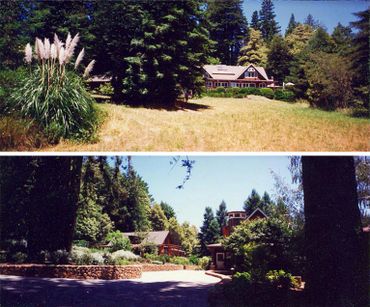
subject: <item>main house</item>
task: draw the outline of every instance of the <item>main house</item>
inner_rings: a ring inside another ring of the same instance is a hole
[[[232,233],[234,228],[242,222],[246,220],[253,220],[263,218],[267,218],[267,216],[261,209],[257,208],[248,216],[245,211],[229,211],[227,214],[227,225],[222,228],[223,237],[228,237]],[[220,270],[225,269],[229,269],[232,255],[230,252],[226,252],[223,247],[221,243],[208,244],[207,247],[211,254],[212,263],[211,264],[211,268]]]
[[[264,68],[250,64],[247,66],[238,66],[216,65],[207,65],[203,66],[204,71],[204,75],[206,83],[206,89],[212,89],[218,87],[237,87],[241,88],[248,87],[256,87],[260,88],[267,87],[275,87],[275,85],[273,77],[269,78],[268,77]]]
[[[177,243],[176,237],[169,231],[152,231],[144,234],[143,238],[141,234],[134,232],[124,232],[123,235],[129,239],[131,243],[133,248],[137,248],[141,245],[150,243],[155,245],[157,247],[159,255],[180,256],[184,256],[185,253]]]

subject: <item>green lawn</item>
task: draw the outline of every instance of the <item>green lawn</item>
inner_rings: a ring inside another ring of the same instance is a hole
[[[259,96],[250,96],[242,99],[228,98],[212,98],[208,97],[191,101],[174,110],[138,108],[109,104],[100,104],[99,108],[107,112],[107,117],[98,134],[98,142],[91,144],[78,144],[68,141],[63,141],[58,145],[42,149],[50,151],[370,151],[370,120],[353,118],[348,115],[337,112],[329,112],[310,108],[307,104],[303,103],[294,104],[280,101],[275,101]]]

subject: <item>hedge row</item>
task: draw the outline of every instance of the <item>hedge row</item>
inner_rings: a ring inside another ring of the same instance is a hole
[[[243,98],[249,95],[258,95],[266,97],[272,99],[281,100],[291,102],[295,100],[295,95],[292,91],[286,90],[278,89],[274,91],[270,88],[256,88],[252,87],[240,88],[230,88],[218,87],[215,89],[206,91],[205,94],[206,96],[215,97]]]

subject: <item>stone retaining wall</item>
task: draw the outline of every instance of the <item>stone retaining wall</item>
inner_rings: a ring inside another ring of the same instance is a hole
[[[142,276],[142,272],[165,271],[184,270],[194,270],[198,268],[197,266],[187,265],[163,264],[163,265],[143,263],[145,264],[131,265],[55,265],[33,264],[0,264],[0,274],[33,277],[67,278],[76,279],[103,279],[107,280],[116,279],[128,279],[139,278]]]
[[[36,277],[68,278],[77,279],[104,279],[108,280],[113,279],[123,279],[140,278],[142,274],[142,267],[139,265],[124,265],[120,266],[106,265],[55,265],[29,264],[19,265],[13,264],[0,264],[0,274],[21,276]]]

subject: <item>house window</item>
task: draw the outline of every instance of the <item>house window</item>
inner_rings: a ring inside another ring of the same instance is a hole
[[[256,72],[254,68],[252,67],[250,67],[245,74],[245,77],[256,77]]]
[[[262,87],[266,87],[266,84],[265,83],[261,83],[260,82],[259,87],[264,88]]]
[[[238,212],[236,215],[235,213],[235,217],[240,217],[240,214]]]

